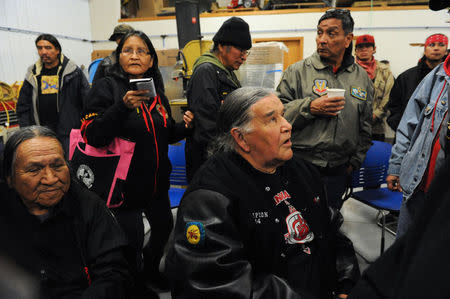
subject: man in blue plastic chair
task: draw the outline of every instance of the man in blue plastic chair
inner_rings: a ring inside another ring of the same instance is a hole
[[[178,211],[174,235],[174,244],[170,246],[166,261],[166,271],[172,283],[172,298],[246,298],[296,299],[317,298],[345,298],[359,276],[359,268],[351,241],[338,231],[343,218],[340,213],[329,208],[326,193],[318,171],[311,163],[293,157],[291,146],[291,126],[284,117],[284,108],[279,98],[269,91],[256,88],[241,88],[229,93],[219,111],[217,125],[218,134],[214,148],[214,153],[199,170],[186,191]]]

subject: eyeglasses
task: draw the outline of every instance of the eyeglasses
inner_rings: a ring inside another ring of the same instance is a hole
[[[232,46],[241,52],[241,55],[245,56],[249,56],[250,55],[250,51],[248,50],[243,49],[240,47],[232,45]]]
[[[130,48],[126,48],[121,51],[121,55],[122,54],[126,56],[133,56],[131,55],[135,54],[140,57],[143,57],[147,55],[150,55],[150,53],[143,49],[140,49],[134,50]]]

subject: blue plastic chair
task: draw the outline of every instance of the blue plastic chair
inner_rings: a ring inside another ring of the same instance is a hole
[[[352,178],[349,190],[345,198],[351,197],[380,211],[382,216],[381,220],[382,224],[382,231],[380,251],[381,255],[384,251],[385,247],[386,215],[382,211],[399,211],[402,203],[402,193],[392,191],[385,187],[381,189],[381,185],[385,183],[388,169],[392,145],[388,143],[377,141],[373,141],[373,144],[367,153],[364,161],[359,170],[352,173]],[[353,189],[361,186],[363,190],[354,192]]]
[[[178,207],[178,206],[183,195],[186,189],[188,184],[186,174],[185,148],[185,139],[179,142],[171,145],[169,145],[168,155],[172,165],[172,171],[170,175],[170,182],[169,197],[171,204],[171,208]]]
[[[98,66],[103,59],[104,58],[99,58],[93,61],[92,61],[88,68],[89,78],[89,83],[93,84],[92,83],[93,79],[97,70]]]

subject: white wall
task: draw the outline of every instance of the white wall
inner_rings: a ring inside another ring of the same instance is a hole
[[[95,50],[104,49],[114,49],[117,43],[113,42],[109,42],[108,39],[112,33],[114,27],[118,24],[118,20],[120,19],[120,0],[89,0],[89,7],[90,17],[92,29],[92,39],[96,41],[104,41],[102,42],[94,42],[93,46]]]
[[[427,36],[436,32],[450,33],[450,26],[446,22],[449,16],[445,10],[434,12],[430,10],[390,10],[388,11],[352,11],[352,15],[355,21],[355,35],[359,35],[369,33],[375,36],[377,47],[376,58],[380,60],[386,59],[390,61],[392,70],[395,76],[410,67],[414,66],[423,53],[423,48],[410,46],[409,43],[423,43]],[[304,57],[313,53],[316,47],[315,40],[317,21],[323,13],[317,12],[313,13],[305,13],[270,15],[256,15],[242,16],[249,24],[253,38],[268,37],[275,37],[304,36]],[[129,22],[130,25],[147,33],[151,37],[156,49],[178,48],[178,44],[175,18],[170,20],[162,20]],[[110,35],[113,27],[118,24],[118,20],[110,17],[119,15],[120,7],[119,0],[115,5],[106,0],[91,0],[92,3],[98,3],[99,10],[91,10],[92,15],[100,18],[99,27],[93,25],[93,37],[106,39]],[[201,32],[205,39],[211,39],[219,27],[228,17],[205,17],[200,19]],[[115,45],[111,43],[99,43],[94,45],[94,49],[112,49]],[[109,15],[108,23],[102,15]],[[164,41],[160,36],[167,35]]]
[[[45,32],[57,35],[65,54],[78,64],[88,66],[90,62],[90,56],[93,49],[114,49],[115,43],[106,41],[120,18],[120,0],[0,0],[0,80],[10,83],[23,79],[27,67],[38,59],[34,44],[34,40],[39,33]],[[423,42],[428,35],[435,32],[450,33],[449,26],[446,22],[448,16],[445,10],[435,12],[428,10],[407,10],[391,11],[353,11],[356,35],[369,33],[374,35],[377,43],[377,60],[386,59],[390,61],[394,76],[416,64],[424,50],[420,47],[412,47],[408,44]],[[304,36],[304,57],[315,52],[315,34],[317,22],[322,13],[316,13],[305,13],[270,15],[258,15],[242,16],[249,24],[253,37]],[[129,22],[132,26],[145,32],[149,35],[157,49],[178,48],[175,19],[164,20]],[[202,36],[210,40],[220,26],[228,17],[202,17],[200,21]],[[21,31],[17,32],[6,31],[10,28]],[[164,41],[161,35],[167,35]],[[25,32],[32,31],[37,33]]]
[[[89,66],[92,49],[91,36],[91,25],[89,15],[89,0],[0,0],[0,80],[10,84],[14,82],[23,80],[28,66],[34,63],[38,58],[34,42],[39,33],[49,33],[55,35],[60,43],[64,54],[74,61],[78,65]]]

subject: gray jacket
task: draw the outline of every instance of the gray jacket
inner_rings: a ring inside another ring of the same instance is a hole
[[[320,56],[315,52],[313,55],[288,67],[285,72],[277,89],[279,97],[285,105],[285,117],[293,125],[292,136],[293,148],[302,158],[320,167],[333,167],[350,163],[355,170],[359,168],[365,157],[366,151],[371,147],[371,133],[372,103],[374,91],[374,87],[365,70],[355,63],[352,56],[345,56],[341,67],[337,73],[333,73],[332,67],[321,61]],[[327,87],[345,89],[345,108],[335,117],[324,117],[312,115],[309,110],[311,101],[325,94]]]
[[[84,74],[78,66],[61,53],[61,63],[58,72],[60,79],[59,91],[57,97],[57,109],[58,113],[57,136],[69,136],[71,128],[80,128],[81,122],[81,115],[85,99],[89,90],[89,84]],[[19,125],[22,127],[33,125],[40,125],[38,109],[38,86],[37,77],[41,72],[43,66],[40,60],[29,67],[18,99],[17,108],[17,112],[19,119]]]

